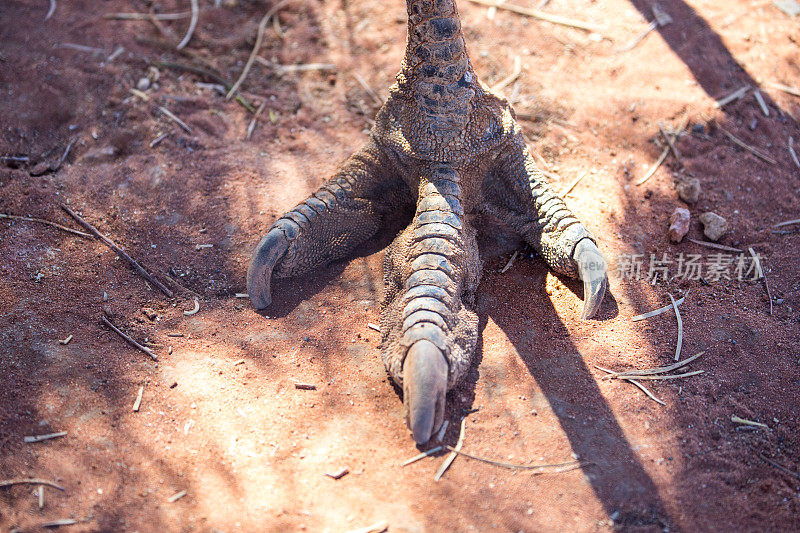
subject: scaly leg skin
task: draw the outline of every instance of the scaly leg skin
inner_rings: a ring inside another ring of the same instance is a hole
[[[361,150],[345,161],[333,177],[308,198],[277,220],[255,249],[247,272],[247,290],[253,305],[260,310],[271,304],[271,281],[273,277],[282,278],[300,275],[348,255],[359,245],[377,233],[389,214],[393,214],[410,196],[407,186],[400,180],[389,176],[386,169],[390,168],[382,152],[371,138]]]
[[[418,207],[413,221],[395,240],[387,252],[384,262],[386,291],[381,322],[383,361],[394,381],[403,388],[407,423],[417,444],[427,442],[443,423],[446,394],[468,370],[478,335],[478,317],[471,308],[480,274],[480,267],[475,232],[465,221],[458,174],[450,168],[438,167],[420,179]]]
[[[525,144],[522,136],[518,133],[500,153],[483,186],[484,210],[508,224],[539,252],[553,271],[574,278],[582,279],[584,286],[584,303],[581,319],[589,319],[599,310],[608,286],[606,261],[596,246],[594,238],[588,230],[572,213],[560,197],[550,190],[545,177],[537,167]]]

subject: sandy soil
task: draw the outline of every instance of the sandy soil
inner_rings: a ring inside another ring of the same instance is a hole
[[[799,85],[798,24],[767,2],[662,0],[659,5],[673,18],[631,50],[615,53],[646,28],[653,15],[647,0],[554,0],[544,10],[601,25],[596,35],[461,1],[464,27],[477,73],[491,85],[508,76],[519,56],[523,72],[504,91],[513,101],[528,136],[561,189],[586,172],[566,200],[591,226],[611,264],[611,294],[598,320],[580,322],[581,286],[554,276],[512,234],[486,220],[480,242],[485,271],[477,300],[482,336],[474,368],[450,398],[448,444],[456,443],[461,414],[468,409],[463,451],[508,462],[538,464],[581,459],[585,466],[562,474],[512,471],[458,457],[439,483],[432,480],[443,456],[399,466],[417,452],[403,421],[401,399],[381,365],[373,323],[378,323],[383,248],[393,235],[382,235],[353,258],[308,277],[278,284],[274,308],[261,315],[241,298],[249,252],[274,219],[316,188],[364,139],[378,105],[355,76],[383,95],[398,67],[406,34],[403,2],[291,0],[267,28],[261,57],[278,64],[333,63],[334,71],[289,72],[256,63],[242,89],[252,105],[267,104],[249,140],[250,112],[209,87],[211,77],[156,64],[169,61],[215,69],[229,81],[237,78],[252,48],[259,18],[273,2],[201,2],[198,27],[184,54],[173,49],[188,27],[187,19],[161,22],[104,20],[105,12],[186,11],[188,1],[59,0],[49,21],[46,1],[0,1],[0,213],[39,217],[78,227],[58,206],[65,202],[121,245],[177,294],[167,299],[100,243],[32,222],[0,220],[0,479],[44,477],[65,489],[46,488],[41,510],[35,485],[0,488],[0,530],[38,531],[48,521],[73,518],[69,531],[345,531],[386,520],[391,531],[624,531],[797,530],[800,526],[798,403],[800,396],[800,286],[797,225],[774,230],[774,223],[800,217],[800,174],[786,147],[790,135],[800,143],[800,100],[769,84]],[[631,280],[618,271],[625,254],[664,255],[701,254],[705,263],[719,250],[667,240],[668,215],[681,204],[674,183],[694,176],[702,186],[688,238],[703,239],[698,215],[711,210],[727,218],[731,228],[720,243],[761,254],[773,301],[773,315],[762,282],[736,280]],[[630,384],[606,379],[594,365],[619,369],[654,367],[672,362],[678,330],[673,312],[637,323],[631,317],[669,303],[669,295],[683,295],[683,357],[706,350],[690,368],[706,372],[686,379],[646,384],[666,405],[655,403]],[[677,142],[683,167],[671,155],[644,186],[635,185],[664,149],[657,126],[674,127],[689,124]],[[159,354],[156,363],[100,324],[103,305],[119,326]],[[770,115],[765,117],[752,94],[716,110],[712,102],[746,84],[760,88]],[[725,130],[776,160],[772,165],[732,144]],[[67,436],[28,445],[22,437],[60,431]],[[129,91],[150,75],[147,102]],[[189,134],[158,111],[166,107],[190,126]],[[732,415],[766,424],[767,428],[731,423]],[[350,472],[337,481],[323,474],[343,467]],[[139,387],[145,387],[139,412],[131,410]],[[515,250],[523,251],[509,270],[499,273]],[[294,382],[315,383],[317,390],[296,390]],[[196,297],[201,310],[187,317]]]

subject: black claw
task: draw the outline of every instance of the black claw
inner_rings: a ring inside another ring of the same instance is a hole
[[[274,228],[259,242],[253,254],[247,273],[247,286],[248,294],[253,305],[258,309],[263,309],[269,306],[271,302],[271,279],[273,270],[278,261],[282,258],[288,249],[290,243],[282,230],[278,228]]]
[[[431,342],[424,340],[417,342],[410,348],[405,360],[403,368],[404,400],[406,411],[407,424],[416,443],[423,444],[429,440],[435,431],[440,428],[444,418],[445,402],[448,379],[448,363],[440,350]]]

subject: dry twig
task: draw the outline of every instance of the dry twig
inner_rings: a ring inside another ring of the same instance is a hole
[[[674,310],[677,321],[678,327],[678,337],[676,345],[675,361],[678,361],[680,358],[683,336],[683,324],[681,316],[675,299],[669,294],[670,299]]]
[[[262,113],[266,106],[267,101],[265,100],[258,108],[255,113],[248,126],[246,137],[246,140],[250,140],[255,128],[258,119]]]
[[[44,19],[46,21],[50,19],[54,13],[57,7],[56,0],[50,0],[49,3],[49,8],[47,13]]]
[[[746,94],[750,87],[749,85],[745,85],[727,95],[716,100],[714,104],[714,108],[720,108],[732,102],[741,98]]]
[[[435,475],[434,480],[438,482],[455,459],[463,444],[465,433],[466,416],[461,419],[460,434],[455,448],[451,449],[451,453],[447,457]]]
[[[155,20],[159,21],[170,20],[178,20],[188,18],[192,16],[191,10],[185,12],[173,13],[157,14],[132,12],[130,13],[108,13],[103,16],[104,19],[117,20]]]
[[[182,490],[168,498],[167,501],[169,503],[173,503],[186,496],[187,492],[186,490]]]
[[[155,286],[168,297],[173,297],[173,293],[165,286],[144,269],[141,265],[132,258],[121,248],[110,239],[101,233],[93,226],[86,221],[66,205],[62,204],[61,208],[66,212],[83,227],[107,246],[113,250],[120,257],[126,261],[144,278]]]
[[[420,460],[430,456],[442,450],[444,448],[441,446],[437,446],[419,454],[407,460],[401,464],[402,468]]]
[[[654,175],[656,171],[664,161],[669,153],[670,148],[666,146],[657,160],[653,165],[648,171],[636,184],[637,186],[643,184],[647,181]]]
[[[703,241],[696,240],[688,237],[688,240],[696,244],[703,246],[720,250],[740,253],[744,250],[736,248],[711,242]]]
[[[170,111],[170,110],[163,106],[158,106],[158,110],[181,127],[185,131],[190,134],[193,134],[193,130],[183,121]]]
[[[91,235],[77,230],[72,229],[57,223],[42,219],[37,218],[12,215],[0,213],[0,218],[26,221],[31,222],[35,222],[51,226],[69,233],[86,238],[91,238]]]
[[[191,18],[189,27],[186,34],[182,40],[177,46],[177,50],[183,49],[189,42],[195,30],[198,21],[199,11],[198,0],[190,0],[191,6]]]
[[[123,332],[112,323],[104,314],[101,318],[104,324],[105,324],[130,344],[146,354],[154,360],[158,359],[157,355],[153,351],[146,347],[140,344],[127,334]]]
[[[26,443],[33,443],[40,442],[57,438],[62,437],[67,435],[67,431],[58,432],[40,435],[30,436],[25,436],[23,440]]]
[[[565,472],[593,464],[588,462],[573,461],[557,464],[531,465],[508,463],[484,458],[467,453],[450,446],[446,444],[445,448],[456,454],[478,461],[495,466],[518,470],[542,470],[536,474],[546,473],[545,469],[553,468],[558,469],[551,472],[558,473]]]
[[[144,388],[143,386],[140,386],[134,403],[132,408],[133,412],[138,412],[140,408],[143,396],[143,392]]]
[[[786,474],[798,479],[800,479],[800,473],[795,472],[778,463],[773,461],[766,457],[763,453],[759,453],[759,457],[766,462],[771,466]]]
[[[773,165],[777,165],[777,161],[770,156],[751,146],[746,143],[723,128],[719,126],[719,128],[723,133],[726,136],[733,142],[737,145],[759,158],[768,163]]]
[[[520,251],[516,250],[510,258],[506,265],[501,269],[500,273],[502,274],[509,270],[515,261]]]
[[[660,132],[666,141],[670,150],[671,150],[679,166],[683,167],[681,156],[674,143],[672,138],[668,135],[664,128],[663,124],[659,123],[658,126]]]
[[[63,487],[59,485],[54,482],[43,479],[37,478],[15,478],[17,479],[0,480],[0,488],[6,488],[11,486],[24,484],[37,485],[42,485],[51,487],[61,491],[66,491]]]
[[[669,304],[655,310],[635,316],[631,320],[635,322],[639,321],[656,316],[670,310],[683,303],[685,299],[685,296],[674,302],[674,307],[673,304]]]
[[[65,526],[73,525],[78,523],[77,520],[69,518],[71,519],[59,519],[51,521],[41,524],[41,527],[46,528],[55,528]]]
[[[491,88],[492,92],[500,92],[504,89],[510,84],[514,82],[520,75],[522,71],[521,58],[518,54],[514,59],[514,69],[511,74],[496,84]]]
[[[798,159],[798,156],[794,148],[794,141],[793,137],[790,136],[788,142],[788,149],[790,153],[790,155],[795,165],[799,168],[800,168],[800,159]]]
[[[374,330],[375,331],[380,332],[380,328],[379,325],[372,323],[368,323],[368,326],[369,328]]]
[[[792,219],[794,220],[790,220],[779,223],[774,225],[773,227],[782,227],[796,224],[800,224],[800,219]]]
[[[768,429],[770,428],[766,424],[746,419],[739,417],[736,415],[731,415],[731,422],[739,424],[746,425]]]
[[[583,172],[562,192],[557,194],[562,198],[566,197],[579,183],[582,180],[588,175],[588,172]]]
[[[755,89],[753,92],[755,98],[764,115],[769,118],[770,113],[765,101],[759,90]]]
[[[492,0],[470,0],[471,2],[487,6],[510,11],[515,13],[555,24],[579,29],[592,32],[598,32],[602,29],[596,25],[559,16],[550,14],[539,10],[526,8],[524,7]]]
[[[389,525],[388,521],[383,520],[373,524],[365,527],[352,530],[348,533],[383,533],[388,530]]]
[[[704,354],[706,351],[702,351],[682,361],[666,366],[640,370],[633,370],[618,372],[606,369],[597,365],[593,366],[608,373],[609,375],[603,377],[602,380],[611,379],[621,379],[630,376],[646,376],[666,373],[679,368],[684,367]]]
[[[771,292],[769,288],[768,282],[762,267],[758,254],[754,251],[752,247],[749,247],[748,250],[752,257],[757,272],[759,276],[763,281],[768,298],[769,302],[769,313],[772,317],[773,313],[773,304],[771,296]]]
[[[774,88],[782,91],[792,95],[800,97],[800,89],[789,86],[783,84],[772,82],[767,82],[768,85]]]
[[[383,100],[372,88],[357,72],[353,71],[352,74],[354,78],[362,87],[379,107],[385,104]]]
[[[268,10],[259,23],[256,41],[254,46],[242,72],[227,94],[225,99],[230,99],[237,91],[247,76],[257,55],[262,43],[266,25],[271,17],[292,0],[282,0]]]

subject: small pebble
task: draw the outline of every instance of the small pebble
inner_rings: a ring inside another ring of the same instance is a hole
[[[690,224],[690,213],[688,209],[681,207],[677,207],[670,217],[669,237],[672,242],[679,243],[688,232]]]
[[[146,77],[141,77],[138,81],[136,86],[138,90],[143,91],[145,91],[150,88],[151,83],[150,79]]]
[[[677,191],[680,199],[689,204],[693,204],[698,201],[701,193],[701,188],[699,179],[695,178],[687,178],[679,182],[677,186]]]
[[[715,213],[711,212],[707,212],[702,214],[699,218],[704,227],[704,234],[710,241],[717,241],[728,231],[728,225],[727,220]]]

